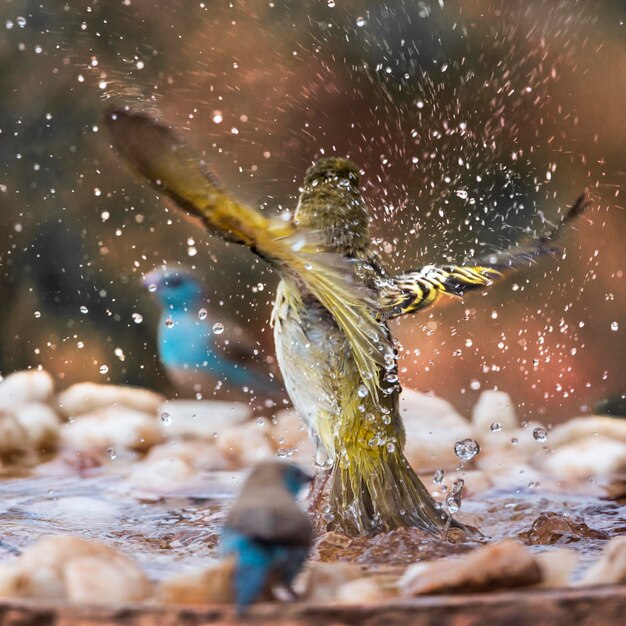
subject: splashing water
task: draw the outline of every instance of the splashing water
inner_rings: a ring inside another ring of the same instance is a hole
[[[457,457],[462,461],[469,461],[475,457],[476,455],[480,453],[480,447],[478,443],[472,439],[468,438],[463,440],[456,442],[454,446],[454,450]]]

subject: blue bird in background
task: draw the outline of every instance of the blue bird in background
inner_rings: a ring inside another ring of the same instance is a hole
[[[157,268],[144,276],[143,282],[147,289],[157,297],[161,308],[158,336],[159,357],[174,385],[185,394],[192,394],[196,397],[251,401],[260,406],[271,407],[284,394],[282,385],[275,377],[270,360],[263,357],[260,345],[249,338],[242,328],[234,324],[224,323],[208,309],[208,298],[202,284],[190,270],[180,267],[170,268]]]
[[[228,514],[221,534],[220,547],[220,557],[235,559],[233,586],[234,595],[239,613],[243,613],[254,602],[265,594],[279,588],[295,597],[292,584],[307,558],[313,535],[312,523],[298,504],[295,498],[303,486],[311,481],[312,477],[295,465],[278,461],[267,461],[256,466],[243,484],[240,494]]]

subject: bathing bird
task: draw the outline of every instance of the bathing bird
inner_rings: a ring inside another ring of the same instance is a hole
[[[312,524],[307,515],[298,505],[296,498],[302,487],[311,481],[312,477],[295,465],[279,461],[266,461],[253,468],[225,520],[220,539],[219,551],[222,558],[234,558],[233,590],[239,612],[242,613],[265,592],[270,592],[274,588],[281,588],[293,598],[292,582],[300,571],[307,557],[313,536]]]
[[[430,265],[397,275],[386,272],[371,243],[369,211],[359,190],[360,171],[354,163],[341,157],[323,157],[306,172],[299,200],[291,220],[266,217],[262,212],[236,201],[216,184],[200,158],[166,125],[147,113],[113,108],[106,114],[106,123],[116,146],[137,172],[187,212],[201,219],[208,231],[248,247],[274,267],[281,276],[272,316],[277,359],[288,393],[316,446],[318,481],[315,492],[322,495],[329,527],[350,534],[375,533],[412,525],[432,534],[441,534],[451,523],[403,456],[405,433],[399,411],[398,360],[387,321],[422,309],[446,295],[459,297],[471,290],[486,287],[512,269],[532,263],[541,256],[559,253],[552,242],[563,227],[581,213],[587,203],[584,194],[547,234],[500,253],[458,265]]]
[[[161,311],[158,329],[158,343],[159,357],[171,381],[183,392],[210,398],[252,401],[262,407],[272,406],[284,392],[281,384],[272,371],[271,359],[263,357],[262,345],[254,342],[240,326],[229,322],[223,323],[223,318],[210,309],[206,292],[202,283],[192,271],[183,267],[166,267],[154,269],[143,277],[143,285],[158,298]]]

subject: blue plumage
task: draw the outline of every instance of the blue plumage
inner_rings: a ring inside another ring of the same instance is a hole
[[[259,350],[240,328],[223,323],[207,309],[207,297],[200,281],[188,270],[182,268],[154,270],[145,276],[144,285],[158,297],[161,311],[158,333],[159,357],[172,381],[183,391],[205,397],[217,397],[233,399],[270,398],[279,396],[282,388],[270,373],[270,368],[259,355]]]
[[[243,612],[264,593],[280,586],[293,595],[292,584],[306,560],[312,538],[312,529],[310,520],[294,499],[298,492],[311,478],[296,466],[276,461],[270,461],[257,465],[244,484],[240,494],[229,513],[222,532],[220,544],[220,556],[235,558],[233,589],[239,612]]]

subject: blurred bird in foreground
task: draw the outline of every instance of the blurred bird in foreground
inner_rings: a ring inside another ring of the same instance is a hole
[[[234,594],[239,612],[244,612],[246,608],[264,593],[279,587],[293,597],[292,583],[307,558],[313,534],[312,525],[307,515],[296,502],[296,497],[303,486],[313,478],[294,465],[277,461],[267,461],[255,467],[245,482],[237,499],[228,514],[222,531],[220,543],[220,555],[224,558],[235,558],[234,582]]]
[[[133,166],[157,188],[171,197],[181,208],[199,217],[210,231],[247,246],[277,269],[281,276],[273,314],[277,358],[291,400],[305,422],[317,449],[317,463],[326,470],[319,473],[318,490],[328,496],[330,526],[349,534],[386,531],[411,525],[435,534],[446,528],[447,518],[407,462],[403,452],[405,434],[398,407],[400,390],[395,352],[387,321],[423,308],[445,294],[456,296],[490,284],[508,269],[526,265],[543,255],[557,252],[551,243],[560,228],[580,213],[586,204],[584,195],[549,233],[508,251],[462,265],[432,265],[396,276],[386,273],[370,243],[368,210],[359,191],[359,169],[345,158],[322,158],[307,171],[293,222],[267,218],[259,211],[235,201],[215,184],[199,158],[166,126],[144,113],[110,109],[105,120],[117,147]]]
[[[191,271],[182,267],[158,268],[145,275],[142,283],[158,298],[161,309],[158,333],[159,357],[172,381],[181,391],[208,398],[239,400],[253,403],[260,407],[271,407],[283,392],[282,386],[271,372],[271,364],[263,359],[261,346],[255,343],[241,327],[228,323],[224,325],[208,306],[208,298],[201,282]]]

